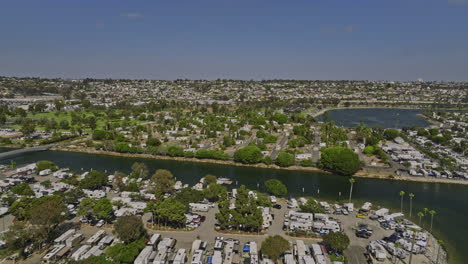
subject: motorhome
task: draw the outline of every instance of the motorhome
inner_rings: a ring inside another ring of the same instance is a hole
[[[384,261],[387,257],[387,252],[383,246],[376,241],[371,241],[369,245],[368,246],[368,251],[379,261]]]
[[[187,259],[186,254],[186,250],[184,248],[180,248],[176,253],[173,263],[174,264],[183,264],[185,263]]]
[[[64,244],[66,240],[75,234],[76,230],[75,229],[71,229],[67,231],[54,240],[54,244],[58,245],[60,244]]]
[[[288,253],[284,255],[284,264],[296,264],[296,262],[293,255],[289,253]]]
[[[149,258],[153,251],[153,246],[149,245],[151,246],[146,246],[140,253],[137,257],[134,262],[134,264],[148,264],[149,262]]]
[[[203,256],[203,251],[201,250],[195,250],[192,255],[192,257],[191,264],[202,264],[203,262],[202,258]]]
[[[213,255],[212,258],[212,264],[222,264],[223,262],[222,256],[222,252],[218,250],[215,250]]]
[[[157,248],[156,247],[158,243],[161,239],[161,235],[156,233],[157,234],[153,234],[150,238],[147,243],[148,246],[152,246],[153,248]]]
[[[65,248],[65,245],[61,244],[60,245],[56,245],[43,257],[43,261],[46,263],[51,263],[56,261],[56,257],[58,252]]]
[[[71,256],[71,260],[72,259],[76,261],[81,260],[83,255],[92,247],[89,245],[83,245],[75,251]]]
[[[100,230],[97,232],[86,241],[86,244],[91,245],[93,245],[97,243],[101,238],[102,237],[105,235],[105,230]]]

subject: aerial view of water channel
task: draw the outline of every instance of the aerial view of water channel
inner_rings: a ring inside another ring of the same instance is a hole
[[[346,200],[349,190],[348,178],[342,176],[331,174],[257,168],[229,166],[214,164],[165,160],[147,159],[55,151],[46,151],[25,154],[11,159],[19,164],[25,164],[42,160],[50,160],[62,167],[67,167],[77,172],[84,170],[96,169],[112,173],[116,171],[129,172],[132,164],[137,161],[146,163],[151,172],[161,168],[170,170],[177,179],[192,185],[205,175],[210,174],[233,179],[233,186],[244,184],[250,188],[264,190],[263,182],[268,179],[278,179],[285,183],[293,196],[313,196],[320,199],[335,200],[339,199],[339,193],[342,193],[342,202]],[[468,198],[468,186],[453,184],[440,184],[371,179],[356,179],[353,200],[359,204],[369,200],[379,206],[392,208],[398,210],[400,203],[399,191],[403,190],[408,193],[415,193],[413,213],[428,208],[438,211],[434,221],[434,233],[446,242],[452,263],[463,263],[463,259],[468,258],[468,253],[464,248],[468,230],[465,225],[468,220],[468,213],[463,209]],[[422,219],[425,226],[429,225],[429,216]],[[404,210],[407,214],[409,207],[409,202],[405,201]],[[1,163],[10,164],[11,160],[5,160]]]

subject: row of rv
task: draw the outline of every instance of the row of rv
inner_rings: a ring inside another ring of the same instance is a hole
[[[284,264],[326,264],[327,262],[326,251],[324,247],[318,244],[307,245],[301,240],[296,240],[296,242],[293,246],[293,253],[289,252],[285,253],[284,258]]]
[[[81,244],[84,239],[83,235],[74,229],[70,229],[54,240],[54,245],[42,259],[44,263],[54,263],[59,260],[66,257],[77,261],[86,259],[92,256],[98,256],[102,254],[104,249],[114,242],[114,237],[106,234],[105,230],[100,230],[84,242],[84,244]]]
[[[300,212],[292,210],[301,207],[299,206],[307,203],[307,199],[302,197],[297,200],[295,198],[291,198],[288,202],[288,208],[292,209],[285,214],[285,220],[283,225],[283,229],[292,232],[299,231],[310,232],[314,232],[318,234],[326,234],[330,232],[338,232],[342,231],[340,223],[330,218],[327,214]],[[354,205],[351,203],[347,203],[342,206],[336,204],[331,206],[326,202],[319,202],[318,204],[323,208],[326,213],[331,213],[333,208],[335,213],[345,214],[354,211]],[[370,204],[366,203],[363,207],[370,209]]]

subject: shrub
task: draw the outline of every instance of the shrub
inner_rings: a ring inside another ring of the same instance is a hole
[[[285,151],[280,151],[276,159],[276,164],[279,166],[283,167],[287,167],[295,164],[295,156]]]

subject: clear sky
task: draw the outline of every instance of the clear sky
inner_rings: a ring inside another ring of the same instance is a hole
[[[236,79],[358,79],[381,80],[468,80],[468,0],[166,0],[127,0],[3,0],[0,7],[0,75],[12,76],[124,78],[172,79],[180,78],[201,79],[231,78]]]

